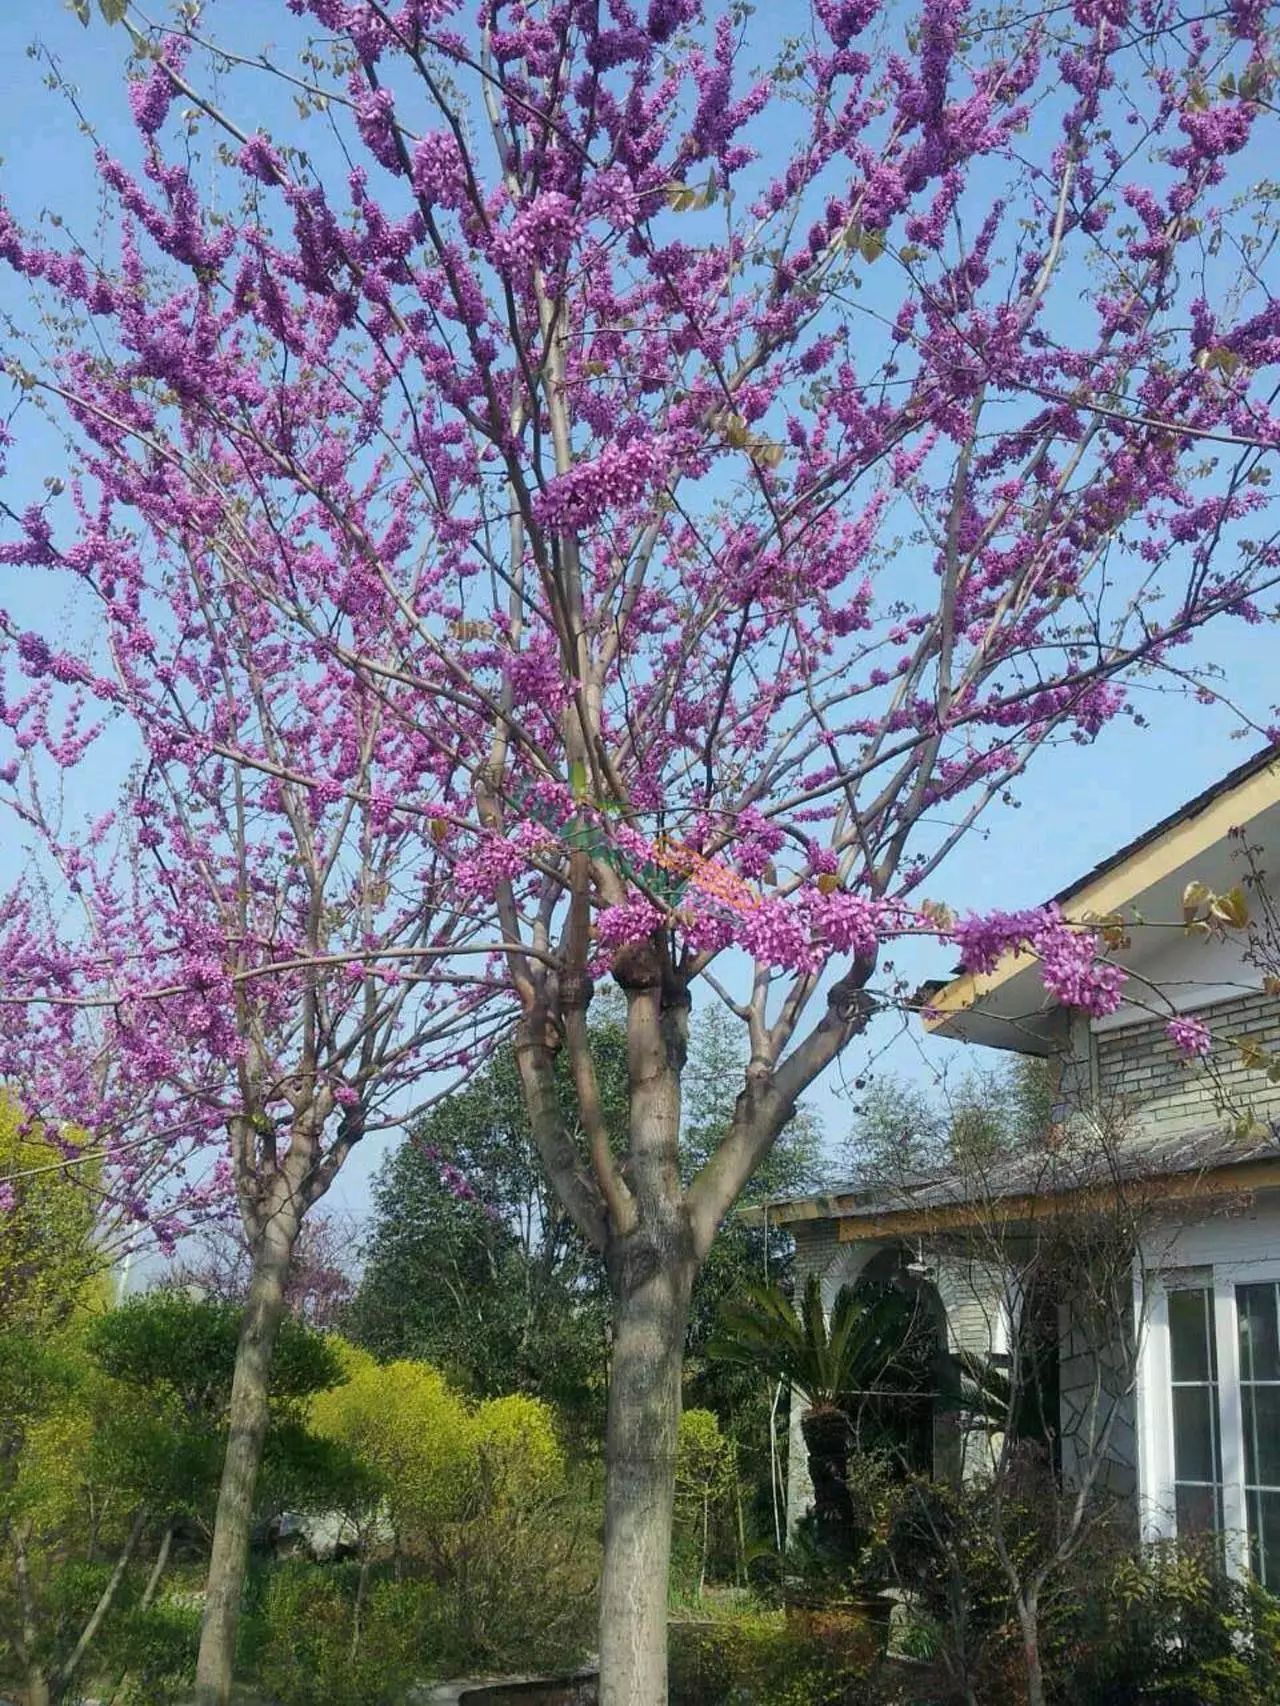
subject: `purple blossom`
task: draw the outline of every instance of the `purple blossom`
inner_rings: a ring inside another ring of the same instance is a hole
[[[1211,1054],[1213,1047],[1212,1035],[1206,1024],[1197,1018],[1185,1016],[1175,1016],[1169,1020],[1165,1027],[1165,1034],[1180,1055],[1189,1060],[1206,1057]]]

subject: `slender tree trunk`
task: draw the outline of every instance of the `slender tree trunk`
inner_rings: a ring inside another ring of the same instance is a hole
[[[738,1442],[733,1440],[732,1470],[735,1506],[737,1553],[737,1575],[738,1585],[744,1588],[747,1584],[747,1566],[744,1515],[743,1511],[741,1478],[739,1468]]]
[[[175,1524],[174,1519],[170,1518],[164,1529],[157,1555],[140,1601],[140,1609],[145,1611],[150,1608],[167,1563],[171,1548]]]
[[[26,1530],[20,1527],[14,1534],[14,1570],[19,1604],[21,1652],[20,1657],[26,1674],[28,1706],[50,1706],[51,1694],[48,1677],[36,1658],[40,1633],[33,1589],[30,1577]]]
[[[361,1559],[353,1611],[352,1634],[349,1653],[350,1661],[354,1664],[358,1654],[362,1630],[362,1617],[371,1562],[366,1550]]]
[[[136,1515],[129,1534],[108,1580],[70,1655],[57,1672],[58,1692],[60,1697],[67,1688],[101,1627],[114,1602],[146,1523],[147,1511],[141,1508]]]
[[[1039,1643],[1037,1598],[1033,1595],[1022,1598],[1019,1603],[1018,1611],[1023,1637],[1024,1660],[1027,1680],[1027,1706],[1044,1706],[1045,1696],[1043,1669]]]
[[[668,1583],[683,1356],[692,1272],[691,1265],[660,1266],[640,1285],[615,1299],[613,1352],[606,1437],[606,1506],[604,1555],[600,1594],[600,1706],[665,1706],[667,1699],[667,1631]]]
[[[255,1489],[269,1418],[269,1383],[272,1354],[285,1308],[285,1287],[300,1218],[287,1204],[268,1217],[254,1247],[252,1275],[238,1344],[230,1403],[228,1441],[217,1503],[196,1676],[196,1706],[229,1706],[237,1625],[247,1566]]]

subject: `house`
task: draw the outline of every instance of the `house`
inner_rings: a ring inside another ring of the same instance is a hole
[[[928,990],[925,1024],[933,1034],[1045,1059],[1057,1103],[1042,1142],[1017,1156],[934,1176],[869,1180],[764,1211],[795,1234],[799,1278],[817,1272],[829,1304],[841,1286],[877,1278],[913,1289],[933,1314],[944,1356],[967,1352],[999,1371],[1036,1355],[1058,1474],[1108,1488],[1149,1539],[1213,1530],[1224,1534],[1230,1561],[1280,1590],[1280,1064],[1280,984],[1280,752],[1272,747],[1244,764],[1054,897],[1068,920],[1107,920],[1116,958],[1129,972],[1118,1011],[1090,1019],[1048,997],[1032,953],[1008,954],[988,976],[962,975]],[[999,1442],[990,1422],[961,1425],[939,1405],[931,1438],[935,1472],[944,1458],[973,1474]],[[1246,886],[1252,918],[1246,926],[1186,929],[1183,900]],[[1166,1031],[1171,1017],[1191,1015],[1206,1024],[1215,1043],[1209,1056],[1186,1058]],[[789,1505],[793,1520],[809,1502],[805,1456],[793,1418]],[[1275,872],[1277,913],[1256,877]]]

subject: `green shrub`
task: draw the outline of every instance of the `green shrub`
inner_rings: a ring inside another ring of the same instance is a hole
[[[101,1667],[118,1678],[110,1697],[112,1706],[164,1706],[185,1694],[194,1675],[202,1613],[198,1603],[185,1604],[161,1599],[145,1610],[132,1605],[108,1621],[102,1646]]]
[[[473,1519],[442,1528],[428,1565],[436,1588],[440,1618],[437,1646],[447,1671],[456,1674],[468,1671],[559,1671],[573,1667],[587,1649],[594,1631],[598,1569],[597,1513],[567,1492],[529,1498],[515,1505],[494,1507],[482,1500]]]
[[[727,1620],[673,1624],[670,1633],[669,1680],[672,1706],[824,1706],[849,1706],[875,1698],[869,1687],[870,1664],[866,1654],[841,1651],[840,1646],[810,1638],[791,1630],[781,1612],[762,1612]]]
[[[1275,1706],[1280,1700],[1280,1602],[1252,1583],[1230,1579],[1212,1550],[1202,1545],[1170,1543],[1125,1556],[1114,1563],[1104,1591],[1068,1601],[1069,1610],[1059,1615],[1054,1668],[1062,1679],[1057,1694],[1074,1706],[1131,1706],[1156,1701],[1163,1706]]]
[[[356,1629],[356,1571],[290,1560],[271,1572],[262,1597],[256,1653],[258,1683],[283,1706],[392,1706],[414,1679],[431,1672],[431,1644],[437,1623],[435,1590],[421,1580],[376,1581],[368,1585]]]

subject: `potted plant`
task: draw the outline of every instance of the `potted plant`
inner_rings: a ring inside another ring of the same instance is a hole
[[[812,1512],[792,1538],[783,1595],[789,1613],[817,1634],[832,1634],[834,1621],[886,1629],[892,1603],[879,1590],[882,1583],[871,1564],[872,1510],[866,1471],[851,1478],[859,1401],[886,1389],[886,1376],[900,1364],[916,1323],[914,1298],[884,1286],[864,1291],[842,1286],[827,1319],[817,1276],[808,1277],[798,1312],[778,1285],[754,1285],[722,1307],[719,1331],[707,1349],[712,1357],[754,1368],[790,1385],[806,1404],[800,1420],[814,1495]]]

